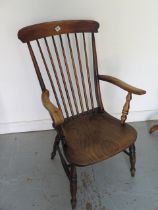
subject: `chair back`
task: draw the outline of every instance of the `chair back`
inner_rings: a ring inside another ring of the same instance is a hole
[[[22,42],[27,43],[28,47],[36,72],[42,91],[45,91],[50,86],[59,109],[62,110],[64,117],[67,118],[87,111],[94,110],[99,107],[103,109],[100,92],[98,76],[98,70],[96,49],[94,33],[98,32],[99,25],[98,22],[89,20],[68,20],[66,21],[56,21],[38,24],[26,27],[21,29],[18,34],[18,37]],[[50,81],[48,85],[46,81]]]

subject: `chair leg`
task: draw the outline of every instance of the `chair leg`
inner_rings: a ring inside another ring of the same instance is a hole
[[[70,167],[70,187],[71,197],[71,201],[72,209],[75,209],[76,207],[77,199],[76,201],[77,187],[77,175],[76,168],[75,166],[71,164]]]
[[[59,135],[57,134],[55,138],[55,141],[53,146],[53,150],[51,154],[51,159],[53,160],[54,159],[56,155],[56,151],[57,151],[59,145],[60,139]]]
[[[135,146],[133,143],[129,148],[129,153],[131,168],[130,167],[131,175],[133,178],[135,175],[135,171],[136,171],[135,167],[136,159],[136,151]]]
[[[149,132],[150,134],[157,130],[158,130],[158,124],[157,124],[153,126],[149,129]]]

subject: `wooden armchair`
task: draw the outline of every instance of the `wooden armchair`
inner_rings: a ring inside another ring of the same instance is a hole
[[[18,34],[18,38],[23,42],[27,44],[42,91],[42,100],[43,104],[50,114],[57,133],[55,140],[51,157],[53,159],[58,151],[64,169],[70,182],[71,200],[72,208],[76,208],[77,179],[76,166],[87,166],[109,158],[123,151],[129,156],[131,167],[131,175],[135,176],[135,165],[136,159],[134,142],[136,141],[137,134],[134,128],[125,123],[128,113],[132,94],[143,95],[145,91],[131,86],[116,78],[105,75],[99,75],[98,70],[96,49],[94,33],[98,32],[99,23],[91,20],[72,20],[70,21],[59,21],[43,23],[30,26],[21,29]],[[116,119],[105,111],[102,103],[99,80],[109,82],[127,91],[127,95],[124,107],[122,113],[121,120]],[[49,92],[46,87],[51,87],[53,96],[55,100],[55,105],[50,101]],[[49,80],[50,84],[45,85]]]

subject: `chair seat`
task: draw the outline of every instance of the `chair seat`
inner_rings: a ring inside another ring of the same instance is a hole
[[[63,132],[65,139],[67,145],[64,150],[67,158],[70,162],[80,166],[83,166],[93,164],[102,160],[104,160],[120,152],[128,147],[135,142],[137,135],[136,130],[131,126],[127,124],[121,125],[120,121],[107,113],[106,112],[102,113],[88,113],[75,118],[72,118],[66,121],[63,125]]]

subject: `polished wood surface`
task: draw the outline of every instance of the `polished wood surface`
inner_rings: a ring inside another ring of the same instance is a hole
[[[107,159],[112,156],[122,151],[128,147],[135,142],[137,136],[136,132],[134,128],[127,124],[125,126],[121,126],[120,121],[105,112],[101,113],[91,111],[70,120],[65,121],[63,125],[63,135],[65,136],[66,140],[67,147],[65,149],[65,153],[69,161],[74,164],[80,166],[90,165],[101,161]]]
[[[101,80],[112,83],[113,84],[131,93],[139,95],[142,95],[146,93],[146,91],[135,87],[128,84],[121,80],[111,76],[107,75],[98,75],[99,80]]]
[[[71,202],[73,210],[76,206],[77,180],[76,166],[84,166],[93,164],[107,159],[123,151],[128,155],[131,165],[131,175],[134,176],[135,172],[135,165],[136,157],[134,144],[136,140],[137,134],[134,128],[125,123],[129,111],[132,94],[143,95],[146,91],[134,87],[116,78],[105,75],[99,75],[96,48],[95,35],[98,31],[99,23],[91,20],[68,20],[64,21],[55,21],[28,26],[20,30],[18,34],[19,39],[27,44],[42,92],[42,102],[44,106],[49,112],[56,130],[57,134],[54,144],[51,158],[54,159],[57,151],[60,157],[62,165],[70,182]],[[100,86],[100,80],[116,85],[128,92],[122,112],[121,120],[114,118],[105,111],[102,101]],[[49,93],[54,99],[54,103],[50,102]]]
[[[29,42],[34,40],[54,35],[64,34],[71,33],[90,32],[98,32],[99,24],[98,22],[90,20],[66,20],[64,21],[55,21],[37,24],[22,28],[18,33],[18,38],[23,42]]]

